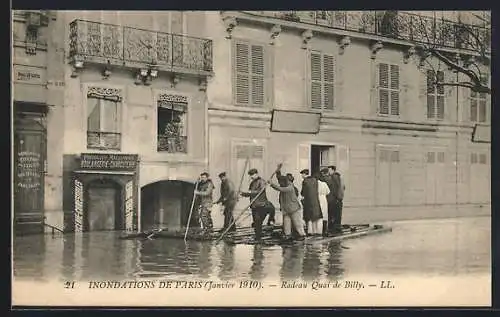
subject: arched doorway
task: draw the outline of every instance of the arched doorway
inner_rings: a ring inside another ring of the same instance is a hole
[[[194,184],[187,182],[175,180],[176,181],[167,180],[160,181],[146,185],[141,188],[141,226],[145,231],[154,228],[166,228],[173,230],[181,228],[186,226],[193,196]],[[197,214],[193,212],[190,226],[199,226]]]
[[[88,184],[87,191],[87,210],[84,222],[84,231],[124,230],[124,216],[121,205],[122,201],[122,186],[110,179],[104,178],[100,178],[92,181]]]

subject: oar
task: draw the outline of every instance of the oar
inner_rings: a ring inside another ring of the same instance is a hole
[[[184,241],[186,241],[191,219],[194,206],[195,202],[196,195],[198,184],[198,180],[195,184],[195,188],[194,189],[192,203],[190,209],[190,210],[186,227],[186,229],[184,237]]]
[[[231,223],[222,233],[216,241],[216,244],[218,244],[229,230],[233,224],[235,224],[244,214],[266,189],[267,187],[267,183],[266,181],[266,186],[263,187],[258,193],[242,211]],[[275,174],[281,169],[282,163],[280,163],[277,168],[269,178],[268,181],[271,181]]]

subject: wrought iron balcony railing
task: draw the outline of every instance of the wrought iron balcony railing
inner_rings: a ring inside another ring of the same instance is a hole
[[[87,147],[91,149],[100,149],[119,150],[121,145],[121,133],[105,132],[101,132],[87,131]]]
[[[454,22],[448,20],[395,11],[246,11],[246,13],[268,16],[290,21],[314,24],[344,30],[376,35],[398,39],[447,47],[477,50],[475,46],[480,42],[484,48],[490,49],[491,33],[490,28]]]
[[[136,65],[155,65],[162,69],[168,68],[181,70],[183,69],[198,72],[212,72],[212,40],[173,34],[165,33],[122,26],[81,20],[76,20],[70,23],[70,48],[69,52],[70,58],[101,63],[112,63]]]
[[[159,135],[157,139],[157,152],[179,153],[187,153],[187,136],[169,137],[161,135]]]

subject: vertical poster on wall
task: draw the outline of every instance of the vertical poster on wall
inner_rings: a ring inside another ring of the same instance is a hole
[[[134,230],[133,211],[134,207],[133,194],[133,181],[131,180],[126,183],[125,190],[125,230],[128,231],[132,231]]]
[[[83,183],[77,179],[75,179],[74,184],[74,188],[75,192],[74,193],[74,226],[75,232],[82,232],[83,230]]]

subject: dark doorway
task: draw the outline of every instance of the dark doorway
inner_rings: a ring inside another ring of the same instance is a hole
[[[162,228],[177,229],[185,227],[188,218],[192,200],[194,185],[190,183],[181,181],[161,181],[144,186],[141,190],[141,226],[145,231],[154,228]],[[191,222],[191,226],[198,226],[198,219],[196,211],[193,211]]]
[[[321,169],[330,165],[336,165],[336,153],[335,146],[315,145],[311,145],[311,174],[313,174],[320,171]]]
[[[124,230],[124,215],[122,211],[121,200],[121,187],[114,182],[104,179],[91,182],[88,187],[87,194],[88,197],[87,202],[85,225],[84,231],[96,231],[119,230]]]

